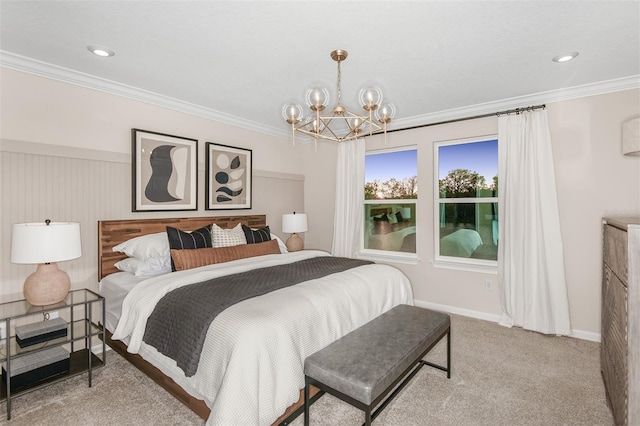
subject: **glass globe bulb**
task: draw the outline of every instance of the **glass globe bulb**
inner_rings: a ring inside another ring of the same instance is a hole
[[[305,126],[306,130],[314,133],[318,133],[319,129],[319,123],[315,115],[311,115],[307,117],[306,117],[304,121],[305,121],[304,128]]]
[[[363,108],[368,111],[375,110],[379,106],[382,101],[382,94],[381,90],[375,87],[367,87],[360,90],[359,97],[360,103]]]
[[[303,115],[303,110],[301,106],[297,104],[285,104],[282,109],[282,115],[285,120],[290,124],[294,124],[298,122],[302,119]]]
[[[363,123],[362,119],[358,117],[354,117],[349,120],[349,125],[352,133],[357,134],[361,132],[362,131]]]
[[[329,94],[328,90],[324,88],[320,88],[316,87],[308,90],[306,94],[306,100],[307,104],[312,110],[316,110],[321,111],[328,105],[329,101]]]
[[[385,103],[379,107],[375,112],[375,117],[379,122],[383,123],[387,123],[391,121],[395,117],[396,111],[395,106],[391,103]]]

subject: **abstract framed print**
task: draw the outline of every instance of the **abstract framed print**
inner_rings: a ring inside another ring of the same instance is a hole
[[[198,153],[197,140],[137,129],[132,129],[132,212],[155,211],[178,211],[197,210],[197,157]]]
[[[252,150],[228,146],[207,142],[205,147],[206,161],[205,210],[247,209],[251,209],[252,191]]]

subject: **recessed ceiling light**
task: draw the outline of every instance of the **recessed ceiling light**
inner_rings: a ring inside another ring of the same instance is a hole
[[[105,57],[110,57],[115,55],[115,52],[107,48],[100,46],[94,45],[90,45],[86,48],[93,53],[98,56]]]
[[[579,52],[572,52],[564,54],[554,57],[552,60],[559,63],[570,61],[579,55]]]

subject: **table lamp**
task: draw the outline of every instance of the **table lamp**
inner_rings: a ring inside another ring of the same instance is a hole
[[[302,250],[304,246],[304,242],[297,234],[301,232],[305,232],[308,230],[307,217],[306,213],[300,213],[296,214],[295,212],[292,214],[284,214],[282,217],[282,231],[285,233],[291,233],[291,235],[286,242],[287,250],[290,252],[298,251]]]
[[[70,280],[67,273],[58,269],[56,262],[71,260],[81,257],[81,248],[80,225],[74,222],[52,222],[48,219],[44,222],[14,224],[12,231],[11,262],[19,264],[38,264],[36,271],[27,277],[23,289],[24,297],[31,305],[42,306],[57,303],[63,300],[70,290]]]

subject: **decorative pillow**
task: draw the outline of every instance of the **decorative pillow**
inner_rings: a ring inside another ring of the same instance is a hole
[[[217,224],[213,224],[211,228],[212,247],[228,247],[243,244],[247,244],[247,241],[244,232],[242,228],[242,224],[238,223],[234,228],[228,229],[220,228]]]
[[[246,239],[247,244],[251,244],[265,242],[270,241],[271,239],[270,231],[269,226],[259,229],[251,229],[245,225],[241,225]]]
[[[207,265],[228,262],[234,260],[270,254],[281,254],[276,240],[271,240],[267,242],[251,244],[245,244],[233,246],[213,248],[207,248],[192,250],[178,250],[172,249],[171,254],[176,271],[190,269]]]
[[[138,277],[149,277],[169,273],[172,271],[170,257],[162,257],[150,258],[143,260],[133,257],[129,257],[116,263],[115,267],[122,271],[131,273]]]
[[[278,242],[278,246],[280,250],[281,253],[288,253],[288,249],[287,249],[286,245],[283,240],[273,233],[271,233],[271,238],[272,240],[276,240]]]
[[[125,253],[128,257],[134,257],[143,260],[150,258],[165,257],[168,259],[170,256],[169,250],[170,250],[169,244],[166,233],[162,232],[158,233],[150,234],[133,238],[113,247],[113,251],[121,252]]]
[[[212,247],[211,232],[210,226],[206,226],[202,228],[189,232],[179,230],[179,229],[167,226],[166,229],[170,249],[192,249]]]

